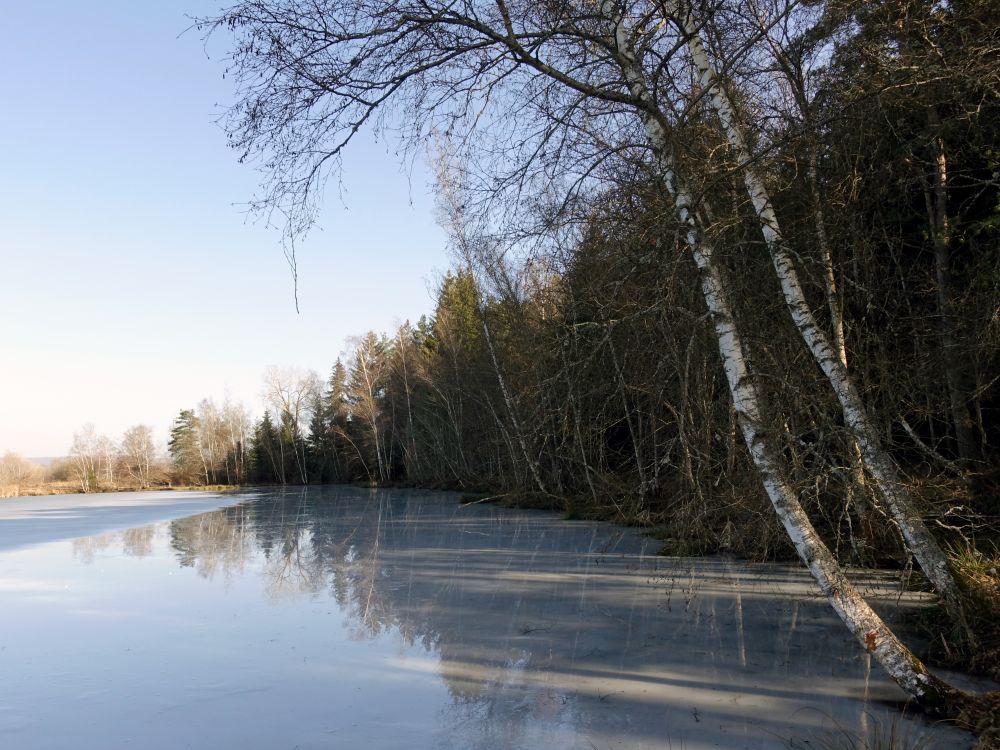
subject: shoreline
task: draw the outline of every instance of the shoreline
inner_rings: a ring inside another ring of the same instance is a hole
[[[18,487],[16,493],[8,495],[5,491],[0,492],[0,503],[25,498],[70,495],[89,495],[119,493],[183,491],[231,492],[250,487],[254,485],[219,484],[215,485],[159,485],[142,488],[135,486],[125,486],[109,488],[102,487],[89,492],[82,491],[76,483],[60,483],[56,485],[35,485],[23,488]]]

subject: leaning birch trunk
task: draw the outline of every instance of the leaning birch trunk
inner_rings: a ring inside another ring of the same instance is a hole
[[[699,234],[691,196],[675,173],[663,118],[657,108],[631,46],[625,23],[612,0],[603,0],[601,9],[609,23],[617,51],[617,57],[632,95],[641,103],[640,114],[658,170],[674,202],[676,216],[686,231],[685,242],[698,268],[703,296],[711,317],[727,382],[743,437],[775,512],[798,553],[830,603],[860,645],[873,655],[898,685],[929,711],[953,716],[966,696],[932,674],[893,633],[868,604],[841,570],[834,556],[816,532],[786,476],[777,451],[763,426],[756,380],[747,366],[743,345],[723,275],[715,258],[713,243]]]
[[[818,535],[788,480],[771,440],[763,428],[756,382],[747,368],[739,331],[733,315],[723,277],[713,255],[713,247],[706,239],[697,237],[689,209],[690,199],[683,187],[677,186],[668,173],[668,184],[673,183],[673,193],[679,217],[689,226],[687,242],[700,272],[702,291],[712,318],[721,357],[743,437],[777,515],[798,553],[829,602],[855,638],[883,667],[894,681],[928,711],[951,715],[964,695],[929,672],[871,608],[843,572],[829,549]]]
[[[885,498],[891,514],[898,525],[908,547],[946,606],[971,636],[964,619],[960,592],[950,570],[947,558],[926,526],[903,486],[895,466],[882,445],[856,387],[825,333],[818,324],[807,301],[793,260],[782,235],[775,211],[763,181],[752,165],[752,160],[729,97],[718,81],[713,67],[690,15],[680,9],[676,0],[667,4],[680,25],[704,89],[708,93],[743,173],[745,184],[756,213],[777,274],[786,303],[796,327],[815,360],[831,384],[841,405],[845,422],[854,434],[866,466],[879,491]]]

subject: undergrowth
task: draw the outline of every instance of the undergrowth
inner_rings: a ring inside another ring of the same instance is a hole
[[[1000,681],[1000,551],[994,542],[980,550],[967,543],[953,546],[948,550],[952,571],[962,592],[965,614],[971,635],[948,616],[943,607],[936,605],[921,611],[916,617],[917,628],[927,639],[926,659],[933,663],[974,673]]]

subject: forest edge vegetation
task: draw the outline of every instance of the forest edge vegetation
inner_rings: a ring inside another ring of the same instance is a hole
[[[640,456],[638,423],[646,416],[663,437],[679,431],[685,398],[666,391],[686,379],[696,352],[707,359],[701,397],[711,412],[730,396],[724,428],[715,421],[708,439],[735,454],[739,435],[746,450],[725,460],[756,477],[788,539],[858,643],[927,711],[969,723],[992,716],[988,699],[963,693],[936,677],[896,638],[845,576],[835,545],[846,522],[855,549],[870,528],[890,526],[902,551],[920,566],[965,649],[981,650],[979,605],[995,606],[996,595],[974,597],[929,526],[917,483],[904,481],[898,466],[924,465],[970,484],[989,465],[995,434],[995,342],[996,242],[996,187],[997,27],[990,2],[791,2],[782,0],[552,3],[318,2],[242,2],[198,25],[209,34],[222,30],[236,42],[229,67],[239,93],[225,123],[233,148],[262,165],[266,180],[259,206],[286,214],[290,238],[309,230],[321,201],[322,184],[360,128],[393,133],[405,147],[435,143],[442,207],[464,270],[475,282],[474,305],[499,398],[488,403],[521,486],[543,494],[562,494],[574,484],[597,499],[607,474],[592,454],[617,422],[589,421],[593,392],[620,385],[620,447],[636,452],[635,475],[656,466],[684,469],[654,445],[655,464]],[[534,359],[519,350],[501,362],[501,339],[531,325],[562,329]],[[604,280],[620,255],[618,286],[596,300],[576,293],[573,271],[588,254],[601,256],[579,283]],[[636,349],[618,349],[612,338],[648,315],[659,325]],[[627,387],[638,359],[658,359],[649,394]],[[392,467],[375,418],[367,412],[379,478]],[[624,495],[652,505],[663,489],[634,478]],[[839,516],[832,542],[814,522],[832,497]],[[693,476],[718,449],[713,444],[698,455],[674,438]],[[686,327],[691,334],[682,356],[665,357],[666,343]],[[893,446],[900,427],[923,454],[917,462]],[[650,305],[623,316],[626,285]],[[523,391],[513,382],[540,362],[547,365]],[[578,376],[600,356],[600,376],[593,385]],[[687,502],[716,494],[695,481]],[[955,492],[937,515],[956,512]],[[991,500],[973,488],[969,505]],[[633,405],[650,394],[649,415]],[[959,296],[973,314],[959,317]],[[476,478],[504,475],[498,466]],[[491,322],[489,304],[504,312]]]

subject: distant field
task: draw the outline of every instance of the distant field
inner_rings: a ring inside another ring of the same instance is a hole
[[[62,456],[56,456],[54,457],[26,457],[27,460],[42,467],[47,469],[51,467],[55,462],[63,460],[68,460],[68,457]]]

